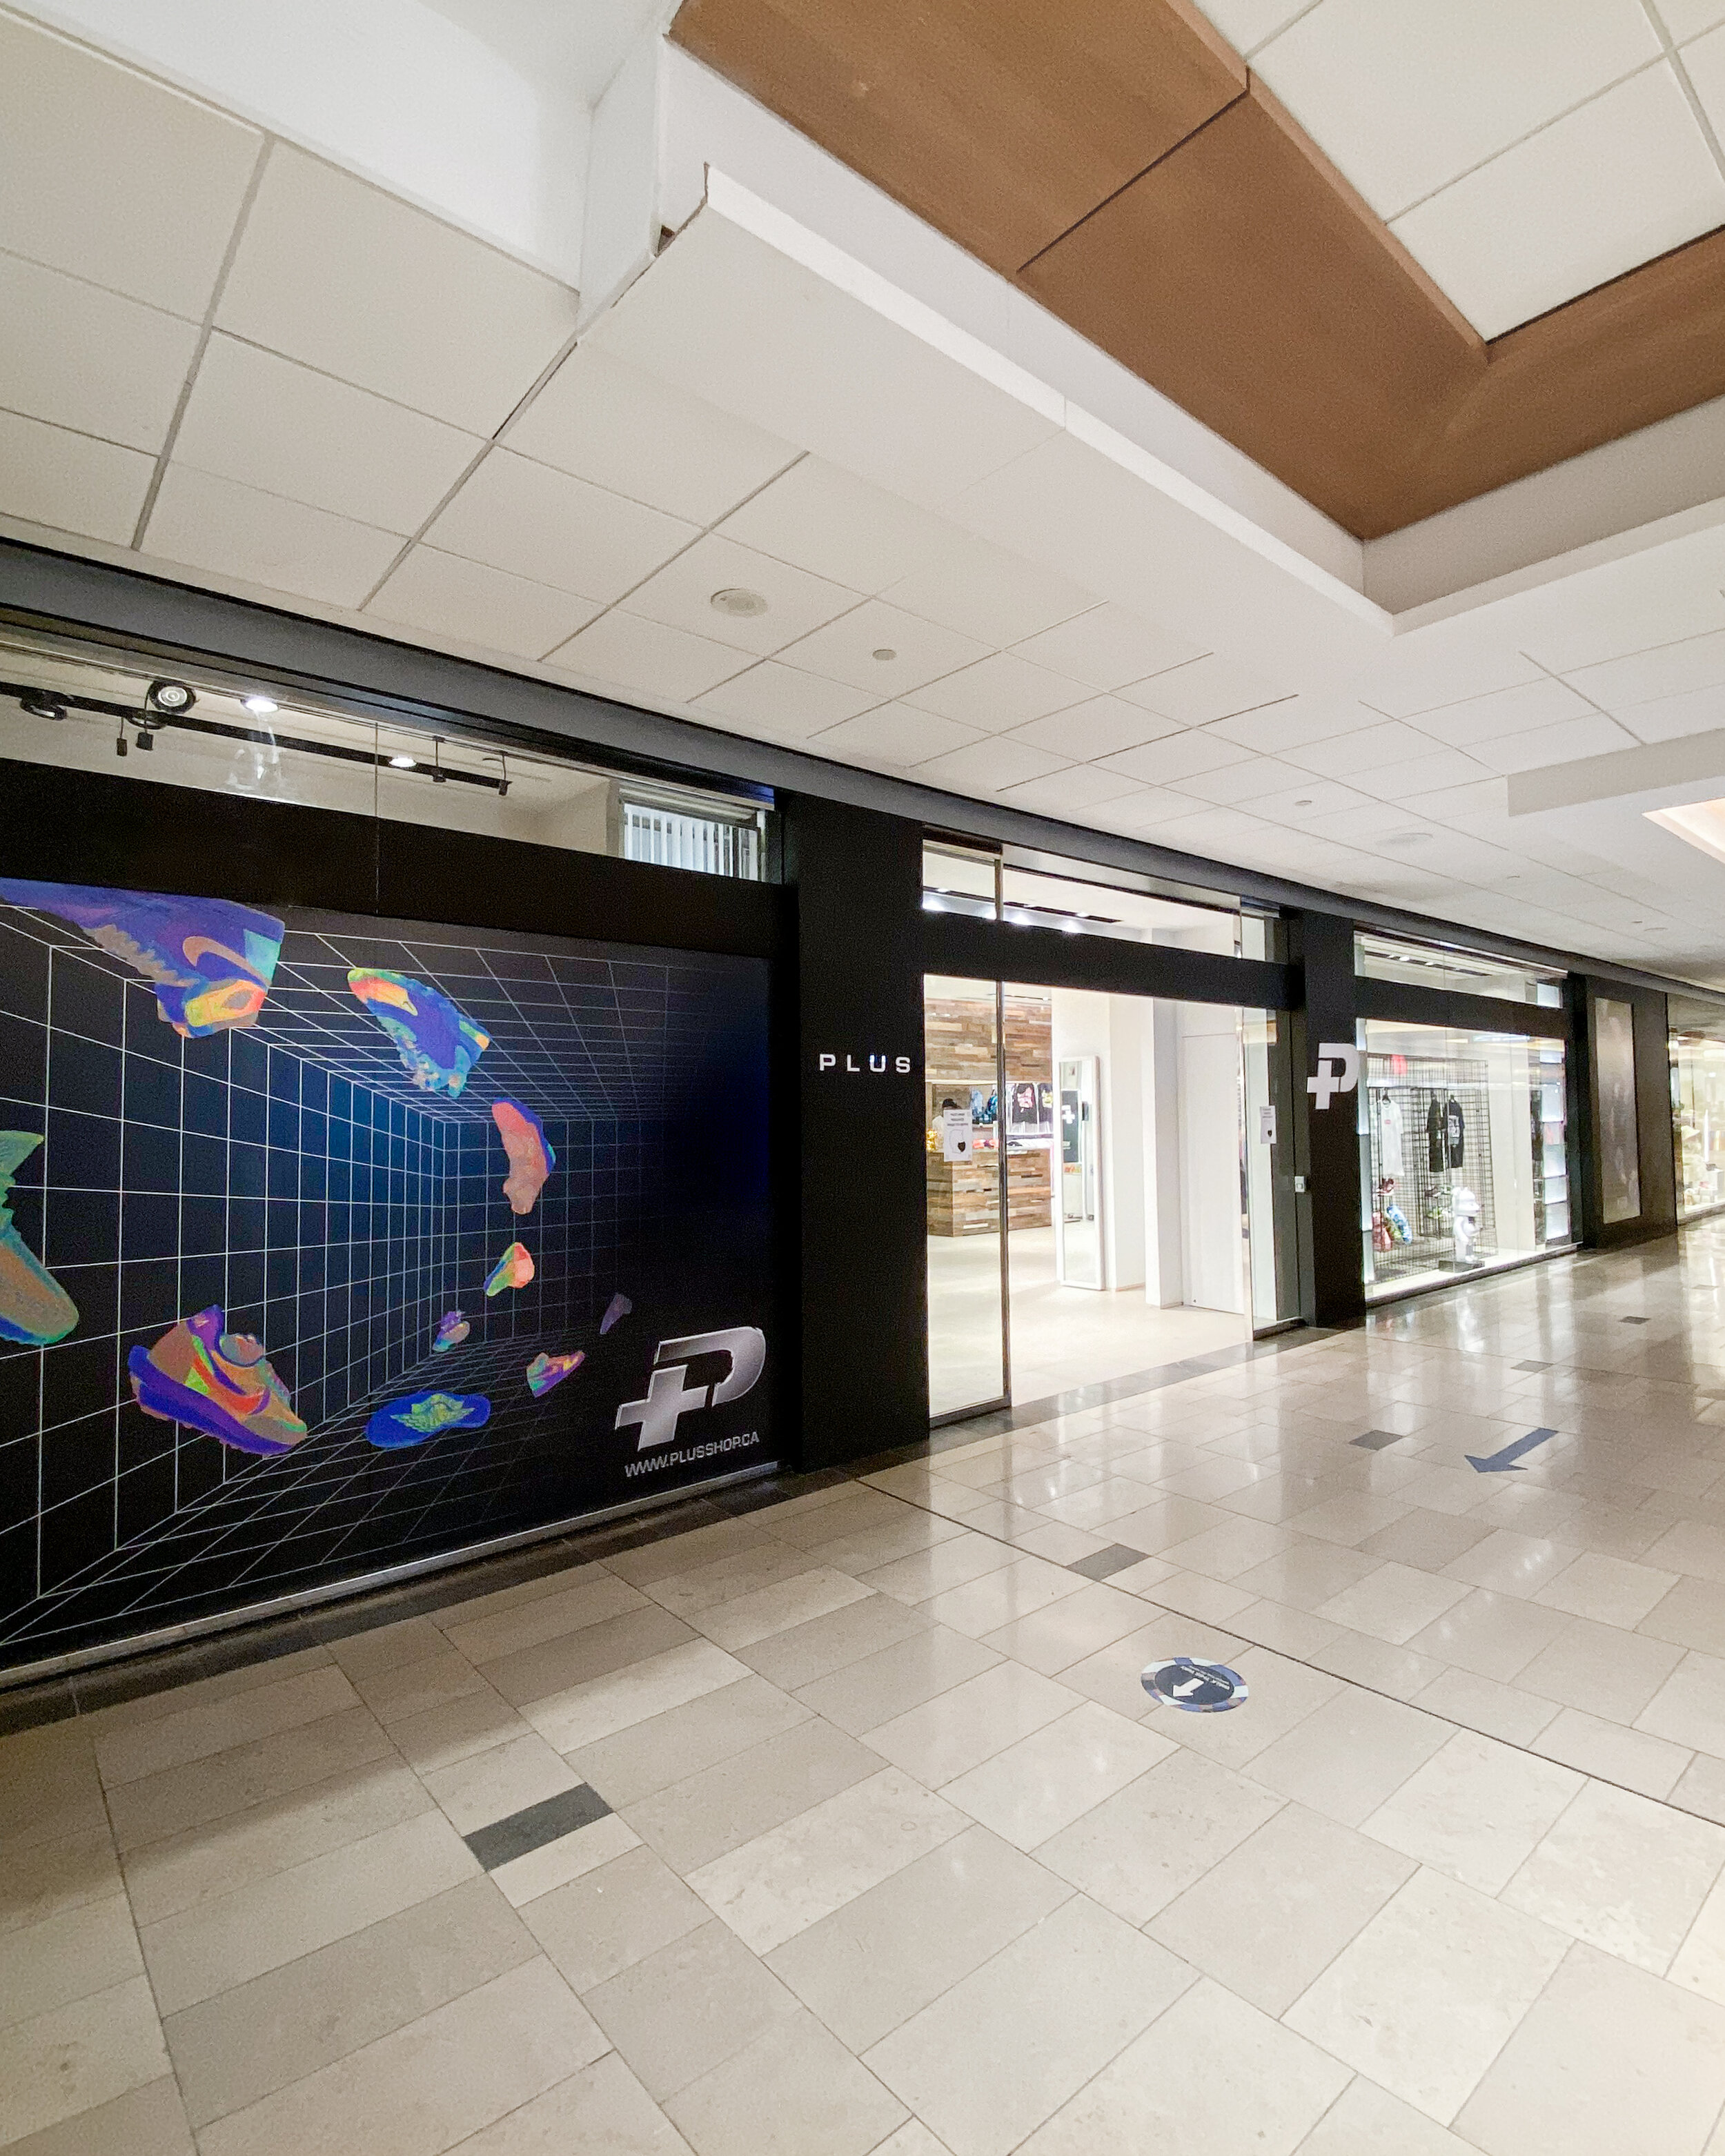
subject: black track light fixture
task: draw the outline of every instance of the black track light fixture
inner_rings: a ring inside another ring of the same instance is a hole
[[[183,716],[191,711],[197,701],[194,691],[186,683],[169,679],[157,679],[151,683],[145,697],[146,708],[151,712],[171,717]]]
[[[498,784],[497,789],[500,799],[507,795],[511,783],[508,773],[506,756],[500,756],[502,770],[502,776]]]
[[[57,721],[64,721],[68,716],[68,707],[64,699],[47,691],[34,691],[19,697],[19,708],[28,715]]]
[[[434,737],[434,762],[430,776],[434,783],[440,785],[447,783],[448,775],[442,772],[440,765],[441,737]]]
[[[129,746],[122,726],[116,735],[116,757],[124,757],[128,754]]]

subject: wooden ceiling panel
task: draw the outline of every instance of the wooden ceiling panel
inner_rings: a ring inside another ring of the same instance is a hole
[[[1163,0],[685,0],[671,31],[674,40],[993,268],[1008,275],[1246,90],[1246,67],[1194,8]]]
[[[1447,416],[1486,372],[1485,344],[1255,80],[1250,92],[1055,244],[1022,273],[1021,284],[1063,319],[1355,531],[1373,514],[1386,475],[1411,475]]]
[[[1486,345],[1188,0],[684,0],[671,35],[687,49],[1000,273],[1361,537],[1375,537],[1725,393],[1725,231],[1708,234]]]

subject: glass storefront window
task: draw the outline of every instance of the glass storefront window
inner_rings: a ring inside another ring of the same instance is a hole
[[[1368,1298],[1433,1286],[1570,1246],[1574,1235],[1568,1161],[1565,1053],[1563,1043],[1517,1035],[1368,1019],[1359,1026],[1364,1079],[1357,1093],[1362,1154],[1363,1268]]]
[[[757,880],[766,876],[766,798],[606,771],[538,747],[504,747],[457,719],[388,720],[322,703],[263,678],[248,680],[40,638],[10,628],[0,632],[0,757],[325,808]],[[165,709],[151,690],[165,678],[190,695]]]
[[[923,851],[923,907],[1060,931],[1259,959],[1281,957],[1281,924],[1278,916],[1260,911],[1243,913],[1238,902],[1224,897],[1196,899],[1182,886],[1161,886],[1150,878],[1012,846],[995,850],[967,846],[962,840],[930,838]]]
[[[1677,1171],[1679,1219],[1684,1220],[1725,1206],[1725,1010],[1673,997],[1669,1003],[1671,1097]]]
[[[1436,988],[1551,1008],[1562,1007],[1563,973],[1457,948],[1359,932],[1355,935],[1355,972],[1358,976],[1430,988]]]

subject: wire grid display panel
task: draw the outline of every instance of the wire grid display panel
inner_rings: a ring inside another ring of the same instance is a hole
[[[447,1435],[422,1471],[379,1455],[360,1435],[371,1406],[425,1370],[432,1385],[462,1383],[449,1356],[425,1360],[439,1312],[460,1307],[474,1328],[467,1352],[562,1351],[593,1324],[657,1213],[659,1120],[697,1078],[711,1018],[711,961],[547,952],[444,931],[400,941],[329,927],[290,927],[269,1001],[254,1028],[184,1040],[159,1018],[153,993],[126,965],[50,916],[0,908],[0,1123],[47,1139],[23,1168],[9,1203],[18,1232],[77,1302],[80,1322],[66,1341],[0,1354],[0,1642],[46,1641],[131,1610],[232,1593],[250,1573],[235,1565],[235,1517],[276,1518],[295,1483],[322,1491],[329,1472],[366,1491],[369,1530],[349,1522],[337,1537],[322,1497],[316,1538],[326,1565],[382,1561],[375,1537],[470,1540],[506,1481],[506,1456],[522,1431],[557,1421],[526,1394],[459,1450]],[[126,1354],[211,1303],[224,1309],[228,1330],[256,1332],[312,1435],[287,1459],[262,1460],[141,1412],[126,1377]],[[352,967],[388,968],[452,990],[492,1041],[457,1100],[416,1091],[393,1043],[347,987]],[[501,1187],[508,1166],[490,1111],[505,1096],[535,1108],[558,1158],[528,1220],[517,1219]],[[482,1281],[518,1234],[536,1255],[532,1284],[488,1300]],[[423,1525],[410,1531],[382,1487],[413,1491]],[[280,1562],[300,1578],[308,1543],[299,1537]],[[365,1457],[331,1471],[322,1455],[347,1445]]]
[[[1381,1188],[1387,1169],[1380,1157],[1379,1101],[1385,1095],[1395,1101],[1403,1116],[1403,1157],[1394,1196],[1408,1220],[1414,1240],[1372,1252],[1373,1277],[1384,1285],[1454,1265],[1454,1237],[1450,1224],[1440,1224],[1440,1195],[1458,1183],[1472,1189],[1481,1204],[1481,1221],[1475,1247],[1481,1260],[1497,1255],[1497,1240],[1486,1068],[1482,1063],[1415,1058],[1373,1051],[1368,1057],[1369,1163],[1372,1211],[1381,1214],[1388,1199]],[[1461,1105],[1464,1122],[1464,1165],[1454,1172],[1430,1168],[1426,1116],[1435,1101],[1440,1111],[1451,1097]]]

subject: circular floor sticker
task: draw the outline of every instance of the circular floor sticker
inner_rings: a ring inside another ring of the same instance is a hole
[[[1250,1695],[1247,1684],[1236,1672],[1223,1665],[1181,1656],[1144,1668],[1140,1678],[1144,1689],[1156,1703],[1169,1703],[1187,1711],[1212,1712],[1230,1710],[1245,1702]]]

